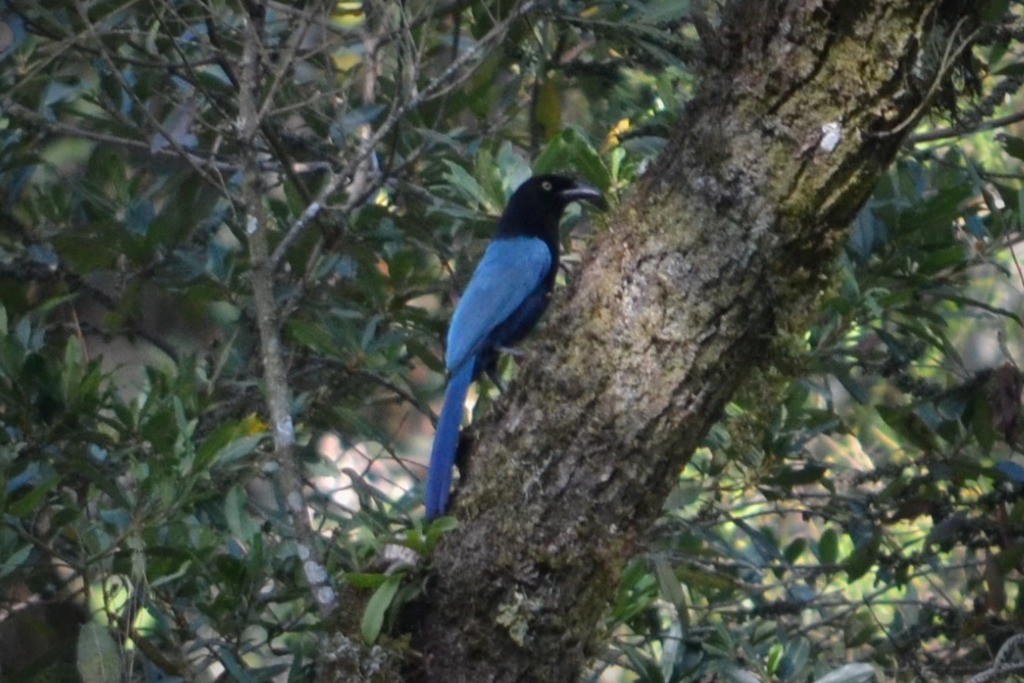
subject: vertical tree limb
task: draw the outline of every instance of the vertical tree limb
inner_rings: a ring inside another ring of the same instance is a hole
[[[251,5],[245,28],[240,79],[238,127],[244,153],[243,179],[242,183],[246,233],[252,270],[252,288],[263,370],[264,388],[272,429],[278,481],[292,525],[298,555],[314,601],[322,618],[328,618],[339,604],[332,587],[310,524],[296,452],[295,430],[290,410],[290,393],[280,335],[280,322],[273,290],[274,275],[269,253],[258,140],[261,120],[258,96],[260,92],[260,47],[263,25],[262,6]]]

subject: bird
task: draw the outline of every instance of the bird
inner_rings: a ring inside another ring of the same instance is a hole
[[[448,330],[445,358],[448,382],[431,452],[425,496],[426,519],[430,521],[444,514],[447,508],[465,398],[472,383],[482,371],[494,376],[499,353],[507,351],[531,331],[547,308],[559,265],[559,224],[565,208],[572,202],[587,201],[602,209],[607,208],[606,199],[597,188],[563,175],[545,174],[530,177],[513,192],[498,223],[495,235],[486,249],[457,305]]]

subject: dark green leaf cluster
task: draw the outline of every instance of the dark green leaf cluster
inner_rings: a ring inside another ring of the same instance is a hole
[[[0,675],[21,680],[317,679],[332,628],[354,641],[404,648],[400,611],[425,590],[415,565],[430,553],[452,522],[420,523],[418,488],[440,386],[444,322],[510,192],[531,172],[572,172],[615,197],[637,178],[660,149],[692,86],[691,64],[701,58],[687,1],[229,3],[0,0]],[[860,681],[871,677],[939,679],[983,668],[1009,633],[1021,630],[1021,516],[1019,291],[1022,277],[1013,252],[1021,220],[1019,168],[997,158],[1024,158],[1024,142],[1009,136],[906,153],[858,219],[817,320],[780,343],[778,368],[751,380],[685,472],[651,541],[625,570],[609,616],[615,643],[601,661],[645,681],[732,679]],[[1018,3],[997,2],[985,49],[971,52],[956,77],[979,79],[980,104],[951,128],[920,132],[916,140],[946,140],[994,114],[1008,124],[1020,118],[999,108],[1020,84]],[[293,454],[299,465],[315,553],[344,599],[339,625],[321,617],[308,588],[309,569],[276,474]],[[295,449],[278,449],[269,405],[279,398],[293,418]],[[242,78],[256,59],[256,134],[246,135]],[[265,338],[254,291],[271,282],[274,339]],[[266,354],[276,353],[286,374],[283,396],[265,374]],[[369,656],[354,668],[364,680],[384,680]],[[255,176],[262,196],[247,202],[244,189]],[[268,255],[255,248],[254,230],[266,238]]]
[[[1024,625],[1020,588],[1024,541],[1020,420],[1022,396],[1020,291],[1024,281],[1015,250],[1021,218],[1019,165],[992,151],[944,146],[907,152],[883,180],[857,220],[819,314],[807,331],[784,341],[778,368],[752,378],[682,475],[650,552],[636,559],[625,574],[612,618],[623,634],[614,661],[637,671],[642,680],[661,681],[752,675],[758,680],[805,681],[827,676],[841,659],[855,657],[867,668],[846,670],[842,680],[959,680],[988,667],[997,649]],[[1006,138],[1006,150],[1014,157],[1015,138]]]
[[[315,678],[330,624],[316,616],[306,561],[285,505],[270,405],[281,397],[291,417],[316,554],[338,591],[349,589],[342,618],[349,639],[371,643],[395,631],[397,610],[421,590],[402,551],[428,556],[448,522],[420,529],[418,483],[439,387],[444,321],[510,192],[531,172],[570,171],[614,195],[632,182],[657,149],[685,94],[688,31],[684,8],[674,3],[359,2],[285,4],[154,2],[35,3],[0,1],[0,544],[0,675],[40,680],[118,678],[129,680],[223,676],[243,681]],[[255,282],[271,280],[275,342],[262,331]],[[271,386],[264,370],[268,345],[286,368],[285,388]],[[242,94],[254,95],[259,123],[248,137]],[[39,621],[40,638],[17,640],[25,619]],[[260,212],[245,196],[247,177],[260,184]],[[259,62],[255,86],[243,83],[252,58]],[[255,248],[254,230],[266,236],[268,255]]]

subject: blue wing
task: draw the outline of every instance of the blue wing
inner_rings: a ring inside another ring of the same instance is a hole
[[[450,377],[433,444],[428,472],[425,501],[427,521],[445,513],[450,490],[452,471],[457,453],[463,406],[468,389],[478,371],[483,370],[479,362],[497,345],[514,343],[534,325],[547,304],[547,292],[544,283],[552,265],[551,251],[545,242],[537,238],[518,237],[496,239],[488,246],[457,307],[449,329],[446,362]]]
[[[531,237],[495,239],[488,247],[456,309],[449,330],[445,364],[451,373],[458,373],[467,359],[475,358],[491,344],[495,342],[494,333],[528,301],[539,297],[546,302],[546,293],[543,289],[543,283],[552,265],[552,255],[545,241]],[[535,319],[527,322],[529,328],[538,316],[529,315]],[[538,306],[530,306],[531,311]]]

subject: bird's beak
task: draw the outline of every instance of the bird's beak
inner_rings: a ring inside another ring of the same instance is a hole
[[[586,201],[591,203],[603,210],[608,210],[608,204],[603,194],[596,188],[588,184],[577,181],[574,186],[561,192],[560,195],[566,202],[577,201]]]

